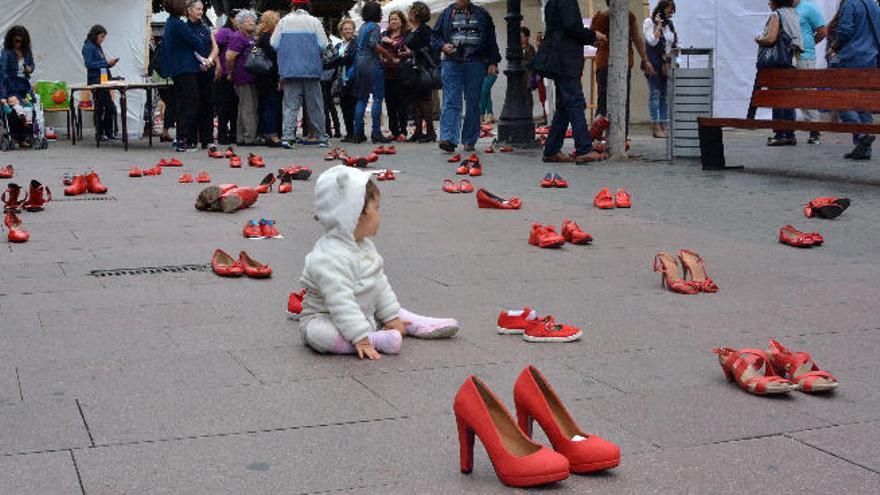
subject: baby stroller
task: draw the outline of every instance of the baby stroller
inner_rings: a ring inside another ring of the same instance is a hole
[[[43,133],[44,118],[39,96],[31,89],[29,80],[19,77],[10,77],[2,81],[2,88],[0,92],[7,101],[7,105],[0,109],[0,124],[2,124],[2,136],[0,136],[0,151],[9,151],[16,148],[17,143],[21,143],[34,149],[46,149],[49,144]]]

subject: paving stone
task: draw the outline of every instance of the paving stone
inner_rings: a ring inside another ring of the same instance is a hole
[[[27,495],[81,495],[81,489],[74,464],[69,451],[0,457],[0,492],[8,494]]]
[[[0,407],[0,455],[9,454],[48,451],[90,446],[90,440],[75,401],[71,400],[31,402]]]
[[[16,372],[14,368],[2,367],[4,368],[0,368],[0,409],[4,406],[15,405],[21,402]]]
[[[877,429],[876,421],[855,424],[836,426],[791,434],[790,436],[808,445],[856,464],[872,471],[880,476],[880,433]]]

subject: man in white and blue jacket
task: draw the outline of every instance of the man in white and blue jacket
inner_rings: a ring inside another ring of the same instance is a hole
[[[323,70],[322,53],[329,42],[321,21],[309,14],[309,0],[292,0],[293,10],[278,22],[270,42],[277,52],[278,67],[284,91],[283,112],[282,145],[286,148],[293,148],[300,106],[304,98],[312,126],[319,135],[317,143],[305,143],[328,147],[328,137],[325,132],[325,121],[320,80]]]

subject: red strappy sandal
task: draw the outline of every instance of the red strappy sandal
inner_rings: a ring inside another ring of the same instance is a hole
[[[718,355],[720,363],[728,380],[737,382],[742,389],[748,392],[759,395],[765,395],[787,393],[797,389],[798,385],[776,374],[771,361],[764,351],[756,349],[746,349],[736,350],[728,348],[714,348],[712,352]]]
[[[678,254],[683,270],[683,275],[686,280],[690,274],[690,280],[701,292],[712,293],[718,292],[719,288],[712,278],[708,276],[702,257],[698,254],[688,250],[680,250]]]
[[[683,294],[695,294],[699,292],[699,288],[693,282],[687,281],[682,277],[679,276],[678,265],[674,257],[668,253],[662,252],[655,256],[653,268],[655,272],[662,272],[661,288],[664,284],[670,291]]]
[[[822,371],[812,359],[809,353],[803,352],[791,352],[777,341],[771,339],[768,344],[768,353],[775,369],[779,370],[784,376],[799,386],[801,391],[808,393],[824,392],[836,389],[839,384],[835,377],[826,371]]]

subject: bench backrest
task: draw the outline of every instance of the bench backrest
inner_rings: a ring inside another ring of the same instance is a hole
[[[783,69],[761,69],[757,74],[747,118],[754,119],[757,108],[798,108],[832,110],[858,110],[876,113],[880,112],[880,69],[825,69],[813,70]]]

